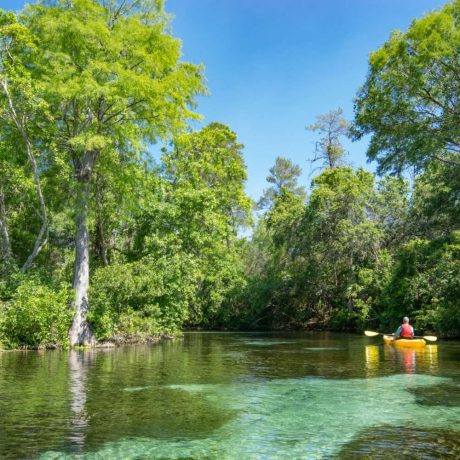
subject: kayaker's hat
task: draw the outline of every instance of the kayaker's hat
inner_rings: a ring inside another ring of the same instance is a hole
[[[405,323],[409,323],[409,319],[406,315],[403,319],[404,324]]]

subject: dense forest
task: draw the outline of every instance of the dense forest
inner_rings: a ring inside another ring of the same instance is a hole
[[[4,347],[48,347],[148,340],[190,328],[257,329],[299,328],[352,330],[393,328],[408,314],[418,331],[433,331],[443,336],[460,336],[460,0],[413,22],[406,32],[393,32],[385,44],[370,55],[368,74],[356,96],[354,120],[346,120],[341,109],[331,110],[306,127],[318,136],[312,162],[316,172],[311,184],[300,184],[301,167],[279,156],[267,176],[267,188],[256,204],[245,193],[244,147],[224,120],[193,130],[200,118],[196,98],[206,93],[204,67],[181,61],[180,41],[172,36],[162,0],[42,0],[17,13],[0,11],[0,344]],[[377,174],[349,166],[343,142],[346,137],[356,140],[369,135],[368,158],[378,164]]]

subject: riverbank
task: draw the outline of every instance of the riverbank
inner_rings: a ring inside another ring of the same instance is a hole
[[[125,337],[116,337],[111,340],[98,342],[92,346],[86,346],[72,347],[76,350],[114,348],[130,345],[155,344],[158,344],[164,341],[171,340],[182,337],[182,331],[174,334],[167,333],[154,336],[132,337],[127,338]],[[24,351],[28,350],[32,351],[37,350],[67,350],[71,348],[66,344],[49,344],[38,346],[22,346],[13,348],[9,347],[4,347],[0,342],[0,352],[11,351]]]

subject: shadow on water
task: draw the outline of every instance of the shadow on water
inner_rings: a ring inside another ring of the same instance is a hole
[[[415,388],[409,390],[416,398],[416,402],[421,405],[430,406],[460,407],[460,381],[450,383],[431,386],[427,388]]]
[[[103,379],[96,375],[88,382],[87,411],[89,415],[89,422],[86,437],[86,450],[96,449],[103,443],[129,437],[138,437],[162,439],[195,439],[206,438],[236,415],[236,411],[230,411],[220,407],[218,401],[214,405],[200,395],[183,390],[156,385],[153,379],[136,379],[130,382],[121,379],[118,383],[107,373]]]
[[[335,458],[342,460],[369,459],[403,459],[408,460],[425,459],[460,459],[460,440],[458,432],[433,428],[427,429],[410,428],[402,426],[394,427],[383,426],[368,429],[361,432],[350,442],[344,446]]]

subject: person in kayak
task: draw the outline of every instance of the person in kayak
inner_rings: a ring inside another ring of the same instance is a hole
[[[395,337],[396,339],[403,338],[410,339],[414,337],[414,331],[413,327],[409,324],[409,318],[404,316],[403,320],[403,324],[399,326],[399,327],[395,333]]]

